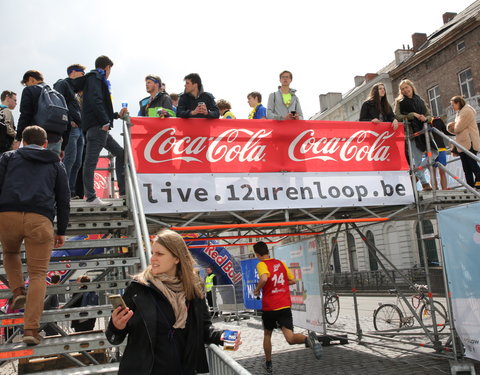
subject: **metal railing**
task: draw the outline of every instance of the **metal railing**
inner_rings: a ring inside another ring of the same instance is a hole
[[[207,348],[207,354],[209,365],[211,375],[252,375],[249,371],[244,368],[215,344],[210,344]]]
[[[151,258],[151,247],[149,234],[139,188],[138,183],[135,164],[133,155],[130,132],[130,127],[133,126],[128,115],[125,115],[123,121],[124,144],[125,148],[126,163],[125,167],[126,181],[128,188],[135,225],[136,231],[138,227],[140,233],[137,232],[139,255],[142,269],[145,269]],[[145,248],[145,252],[141,250]]]

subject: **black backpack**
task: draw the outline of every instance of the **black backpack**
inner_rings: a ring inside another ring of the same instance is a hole
[[[34,123],[40,126],[48,133],[54,133],[62,135],[66,130],[69,122],[68,109],[64,97],[57,91],[49,87],[48,85],[42,83],[37,85],[42,88],[42,90],[38,100],[38,108],[34,118]]]

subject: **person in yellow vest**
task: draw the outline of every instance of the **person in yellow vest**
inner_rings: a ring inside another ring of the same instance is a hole
[[[210,308],[213,308],[213,302],[212,289],[214,285],[217,285],[217,282],[216,277],[211,266],[206,268],[207,275],[205,279],[205,287],[207,299],[208,304]]]

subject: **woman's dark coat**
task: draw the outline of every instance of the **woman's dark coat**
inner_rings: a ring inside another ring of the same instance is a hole
[[[117,330],[110,319],[106,334],[108,341],[115,345],[121,344],[128,334],[126,349],[120,362],[119,375],[181,374],[186,375],[208,372],[208,365],[206,356],[205,343],[223,344],[220,339],[223,331],[215,330],[212,326],[205,299],[194,299],[188,303],[188,316],[186,328],[182,333],[172,328],[175,321],[174,313],[170,304],[162,293],[152,285],[146,286],[137,282],[133,281],[127,288],[123,297],[126,304],[134,313],[124,330]],[[153,373],[154,362],[156,367]]]

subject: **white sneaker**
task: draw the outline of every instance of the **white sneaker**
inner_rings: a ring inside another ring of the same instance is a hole
[[[92,201],[86,201],[86,204],[89,206],[91,206],[104,207],[110,206],[114,203],[110,202],[104,201],[97,197]]]

